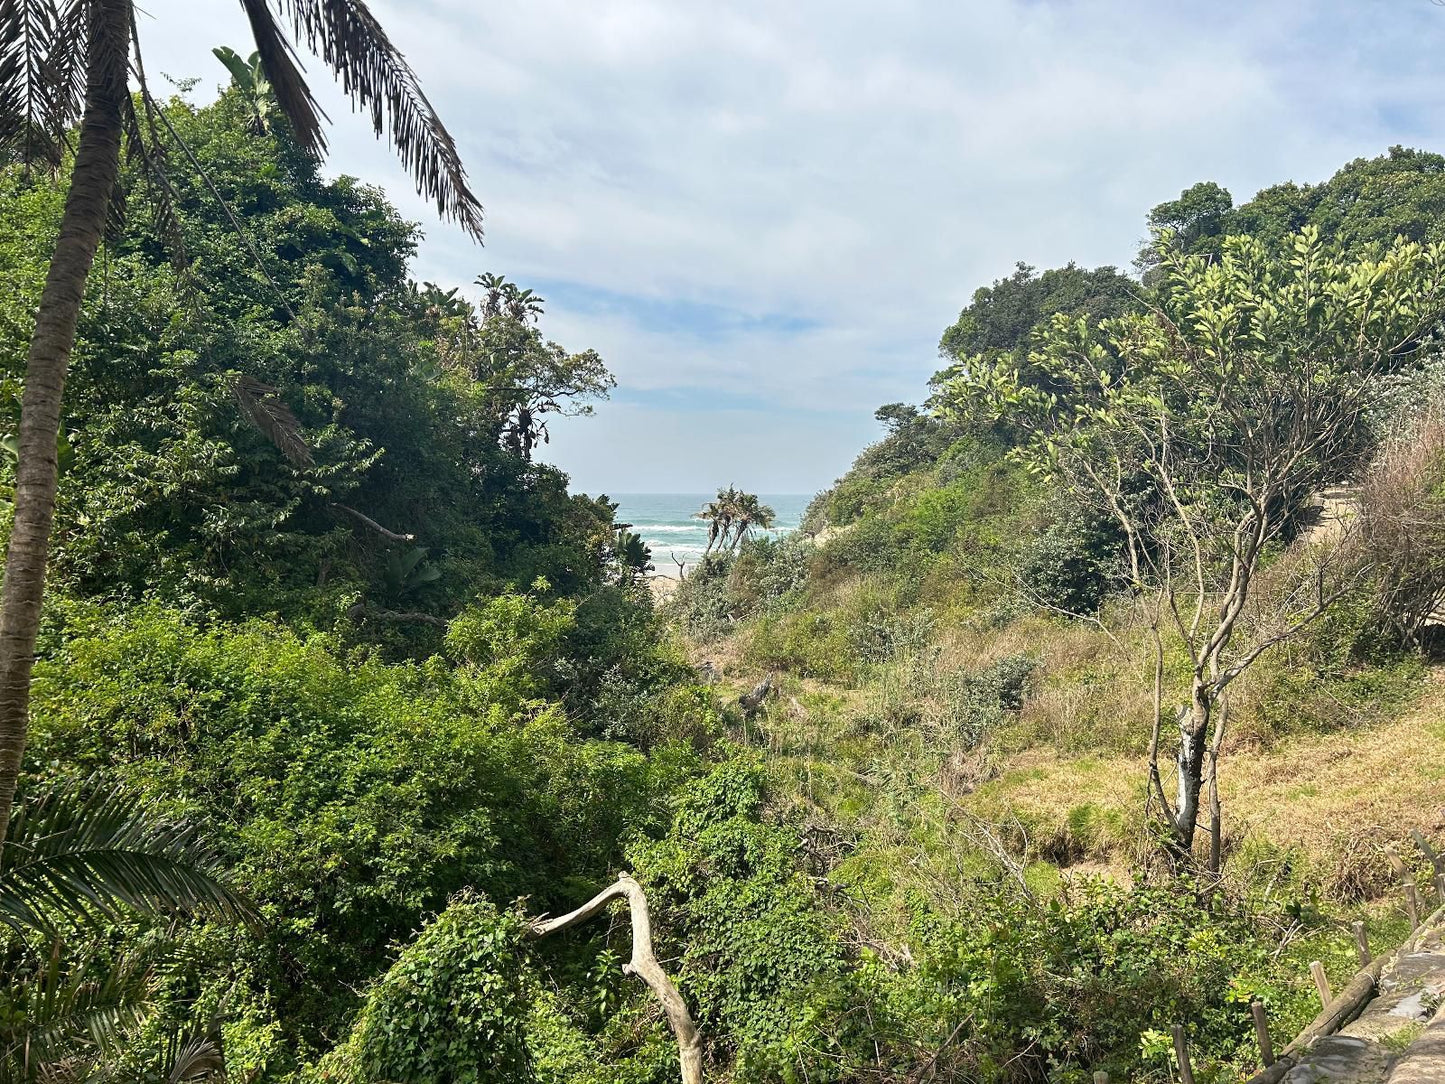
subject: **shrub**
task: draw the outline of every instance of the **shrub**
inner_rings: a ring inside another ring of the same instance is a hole
[[[756,614],[781,612],[806,581],[815,546],[806,536],[795,533],[779,539],[764,537],[746,539],[737,553],[710,554],[680,583],[669,604],[669,610],[691,636],[704,640],[714,639],[731,629],[739,621]]]
[[[660,828],[658,796],[690,771],[693,758],[673,745],[660,746],[647,757],[630,745],[584,739],[557,702],[540,698],[571,620],[569,608],[506,595],[459,625],[452,645],[469,662],[454,672],[440,658],[423,665],[389,664],[365,655],[340,656],[326,638],[305,639],[265,623],[199,629],[167,610],[146,610],[71,637],[56,657],[36,667],[33,770],[113,773],[200,825],[266,915],[276,917],[236,950],[234,964],[272,1017],[276,1047],[302,1056],[320,1050],[356,1007],[355,987],[386,970],[394,943],[468,885],[503,900],[530,893],[539,909],[570,902],[614,871],[630,834]]]
[[[1076,614],[1091,614],[1096,612],[1109,592],[1121,586],[1123,545],[1117,525],[1068,502],[1062,505],[1062,514],[1030,540],[1023,549],[1019,569],[1020,584],[1031,601]]]
[[[636,845],[630,853],[671,951],[660,954],[680,956],[679,985],[715,1046],[734,1055],[735,1081],[837,1080],[835,1063],[815,1047],[818,1037],[833,1029],[833,1014],[846,974],[840,930],[797,865],[798,834],[764,819],[764,782],[760,765],[741,759],[726,762],[695,784],[684,795],[670,833],[664,840]]]
[[[532,1079],[526,1032],[528,985],[524,980],[522,942],[527,922],[518,914],[501,914],[484,899],[464,894],[423,930],[368,992],[347,1040],[321,1062],[321,1074],[344,1082],[403,1081],[414,1084],[502,1084]]]
[[[1371,632],[1397,644],[1417,644],[1428,619],[1445,604],[1445,393],[1438,393],[1399,421],[1363,480],[1359,497],[1359,559],[1372,569]]]
[[[1302,991],[1282,991],[1270,982],[1272,944],[1258,934],[1251,915],[1235,907],[1204,907],[1187,881],[1123,888],[1111,882],[1090,880],[1075,885],[1071,898],[1042,905],[1011,891],[982,890],[969,900],[966,920],[921,911],[915,920],[911,946],[917,969],[890,976],[877,970],[865,973],[878,1012],[889,1022],[879,1030],[911,1038],[918,1048],[939,1050],[938,1075],[1008,1081],[1088,1079],[1087,1072],[1103,1067],[1135,1080],[1168,1080],[1167,1062],[1139,1065],[1152,1034],[1188,1020],[1197,1058],[1206,1050],[1217,1064],[1245,1067],[1252,1061],[1248,1001],[1262,995],[1277,1013],[1282,1001],[1295,1010]],[[967,1021],[960,1034],[944,1049],[949,1022]],[[900,1043],[894,1056],[904,1055],[909,1047]]]
[[[843,615],[833,612],[800,611],[776,616],[766,614],[753,625],[747,647],[747,658],[760,666],[787,670],[800,676],[847,682],[852,680],[859,662],[850,624]]]

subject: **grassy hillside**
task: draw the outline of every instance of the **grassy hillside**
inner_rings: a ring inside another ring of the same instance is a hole
[[[1079,392],[1048,373],[1048,338],[1145,309],[1163,271],[1155,259],[1133,287],[1110,269],[1020,270],[979,292],[941,342],[944,364],[925,407],[890,404],[877,411],[885,432],[808,510],[802,533],[705,561],[669,600],[666,611],[694,664],[721,673],[722,699],[735,700],[769,675],[775,692],[755,713],[733,708],[730,737],[764,765],[772,819],[793,829],[823,906],[847,931],[858,962],[928,986],[948,970],[938,951],[992,985],[979,1022],[948,1039],[947,1012],[921,994],[911,1034],[960,1049],[932,1054],[963,1077],[1074,1080],[1103,1065],[1131,1080],[1165,1076],[1169,1024],[1187,1021],[1207,1080],[1223,1080],[1250,1067],[1248,1001],[1265,1000],[1278,1036],[1290,1036],[1318,1010],[1307,962],[1319,958],[1337,981],[1355,969],[1349,923],[1363,918],[1376,944],[1398,943],[1407,927],[1387,847],[1413,857],[1410,829],[1445,843],[1440,781],[1445,767],[1445,674],[1425,629],[1401,616],[1403,594],[1437,591],[1438,542],[1445,447],[1440,438],[1438,365],[1430,360],[1392,382],[1357,430],[1344,468],[1364,489],[1346,501],[1345,524],[1321,523],[1311,488],[1282,492],[1239,625],[1243,638],[1270,644],[1229,687],[1219,765],[1222,871],[1213,881],[1199,848],[1183,882],[1149,783],[1149,747],[1159,725],[1163,798],[1173,801],[1174,706],[1190,701],[1189,620],[1160,618],[1160,591],[1128,573],[1126,532],[1104,504],[1080,499],[1080,485],[1029,460],[1024,416],[959,408],[958,387],[992,365],[1060,400]],[[1311,213],[1324,224],[1336,188],[1369,198],[1362,181],[1418,168],[1420,184],[1437,174],[1435,157],[1396,151],[1309,190]],[[1154,568],[1182,535],[1146,503],[1153,476],[1143,469],[1123,492],[1148,514]],[[1232,213],[1231,226],[1274,238],[1269,192]],[[1211,262],[1234,243],[1203,232],[1177,241]],[[1375,252],[1336,222],[1336,252]],[[1227,516],[1229,504],[1200,501],[1184,517]],[[1327,575],[1340,584],[1314,617],[1310,577],[1324,599]],[[1160,986],[1130,985],[1157,967]],[[1155,699],[1154,629],[1161,635]],[[1423,892],[1429,867],[1414,859]],[[1223,593],[1201,599],[1208,616]],[[991,1061],[1007,1048],[1020,1063]]]

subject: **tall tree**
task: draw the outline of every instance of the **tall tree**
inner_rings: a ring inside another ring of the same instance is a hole
[[[8,822],[26,740],[29,692],[55,505],[62,397],[86,285],[115,193],[123,134],[128,126],[137,142],[141,132],[126,84],[133,69],[148,104],[132,0],[0,0],[0,154],[59,164],[72,126],[80,119],[69,190],[29,349],[19,431],[13,524],[0,599],[0,842]],[[422,91],[416,76],[362,0],[270,0],[242,0],[256,43],[261,68],[298,143],[316,155],[325,149],[320,112],[295,60],[283,22],[333,69],[355,106],[368,110],[377,135],[387,134],[423,194],[476,238],[481,236],[482,208],[470,189],[452,139]]]
[[[1215,182],[1203,181],[1183,190],[1178,199],[1156,205],[1149,213],[1147,221],[1151,236],[1169,235],[1172,247],[1183,253],[1218,257],[1226,234],[1233,229],[1234,208],[1231,194]],[[1160,271],[1160,246],[1151,242],[1142,249],[1134,264],[1147,287],[1155,285]]]
[[[1171,851],[1181,865],[1191,860],[1202,800],[1209,802],[1209,868],[1218,871],[1221,839],[1217,770],[1226,720],[1223,701],[1230,685],[1264,653],[1325,612],[1351,583],[1328,552],[1290,584],[1277,613],[1259,614],[1257,582],[1299,499],[1358,470],[1368,451],[1365,424],[1392,374],[1418,364],[1445,311],[1445,247],[1398,241],[1376,260],[1350,260],[1311,226],[1274,247],[1242,235],[1224,240],[1219,256],[1184,253],[1165,235],[1158,251],[1163,282],[1158,303],[1143,313],[1098,323],[1057,317],[1029,359],[1067,393],[1045,392],[1009,361],[973,358],[952,390],[956,402],[986,402],[1017,419],[1027,438],[1017,454],[1034,469],[1052,475],[1119,523],[1133,587],[1147,615],[1155,653],[1155,728],[1150,747],[1149,799],[1167,820]],[[1175,636],[1188,658],[1186,699],[1175,711],[1177,787],[1168,795],[1159,772],[1167,635]]]
[[[1112,267],[1082,268],[1073,263],[1040,272],[1020,261],[1013,274],[976,290],[954,324],[944,330],[939,346],[940,356],[953,361],[981,353],[1008,352],[1026,354],[1032,330],[1057,312],[1101,318],[1120,314],[1135,306],[1138,285]]]

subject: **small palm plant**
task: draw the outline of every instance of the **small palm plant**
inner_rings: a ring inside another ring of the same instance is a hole
[[[14,805],[7,840],[0,847],[0,1023],[0,1083],[94,1079],[126,1055],[126,1039],[146,1017],[162,958],[155,948],[117,947],[116,926],[146,917],[198,916],[228,921],[252,921],[251,907],[215,877],[216,859],[189,824],[168,821],[121,789],[74,784],[52,788],[40,797]],[[203,1030],[175,1035],[160,1054],[166,1080],[197,1080],[219,1073],[222,1067],[218,1045]]]

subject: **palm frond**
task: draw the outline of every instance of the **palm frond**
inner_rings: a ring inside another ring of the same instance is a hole
[[[163,982],[171,945],[163,943],[116,953],[111,939],[103,933],[78,947],[73,940],[51,942],[25,960],[0,959],[7,980],[0,987],[0,1001],[9,1011],[0,1015],[0,1084],[100,1084],[106,1080],[133,1081],[135,1064],[116,1075],[116,1069],[138,1058],[147,1065],[139,1079],[171,1084],[226,1079],[218,1012],[195,1018],[161,1036],[155,1035],[155,995]]]
[[[295,138],[310,153],[318,157],[325,152],[327,145],[321,121],[328,119],[315,100],[296,61],[293,45],[276,21],[264,0],[240,0],[250,24],[262,68],[282,111],[289,120]]]
[[[84,106],[86,91],[86,61],[90,40],[90,6],[87,0],[64,0],[59,6],[55,37],[42,73],[45,86],[49,94],[49,123],[54,131],[64,131],[80,118]]]
[[[165,1050],[165,1084],[192,1084],[197,1081],[225,1078],[225,1063],[222,1049],[216,1039],[207,1034],[178,1032],[171,1037]]]
[[[200,842],[193,826],[159,819],[154,810],[120,789],[87,790],[77,787],[60,787],[35,800],[17,804],[8,836],[0,852],[0,921],[20,934],[37,931],[50,936],[58,935],[64,923],[90,924],[100,919],[114,920],[128,913],[163,914],[208,914],[230,921],[250,919],[253,913],[246,902],[210,874],[217,864],[213,853]]]
[[[23,161],[57,165],[61,158],[66,130],[78,118],[83,100],[85,60],[89,43],[88,6],[83,0],[0,0],[0,148],[16,153]]]
[[[212,49],[212,52],[232,76],[233,85],[248,95],[255,92],[255,82],[253,70],[243,58],[228,46],[219,46]]]
[[[261,432],[265,434],[290,462],[299,467],[311,467],[314,462],[310,449],[305,440],[300,423],[288,406],[279,397],[275,388],[251,377],[242,375],[234,383],[235,394],[242,412]]]
[[[181,274],[189,267],[184,235],[177,209],[180,200],[169,175],[166,147],[157,135],[153,118],[148,114],[152,104],[148,96],[142,97],[146,111],[147,130],[142,129],[133,98],[128,97],[123,104],[122,119],[125,134],[128,160],[139,162],[141,175],[149,191],[152,228],[170,256],[173,267]]]
[[[297,36],[335,72],[352,104],[368,112],[377,136],[387,134],[416,183],[418,193],[435,202],[440,215],[454,219],[478,241],[483,233],[483,208],[471,190],[453,140],[424,93],[416,75],[362,0],[275,0],[279,9],[290,16]],[[288,116],[291,110],[278,85],[277,96]],[[243,0],[248,9],[262,0]]]
[[[12,975],[9,989],[0,989],[0,994],[15,1011],[0,1026],[0,1084],[23,1080],[27,1081],[86,1076],[84,1068],[97,1059],[116,1055],[122,1049],[126,1033],[137,1026],[145,1014],[152,988],[152,968],[143,954],[129,953],[116,957],[96,952],[96,945],[85,946],[78,957],[69,957],[67,950],[73,947],[58,941],[51,944],[40,965]]]

